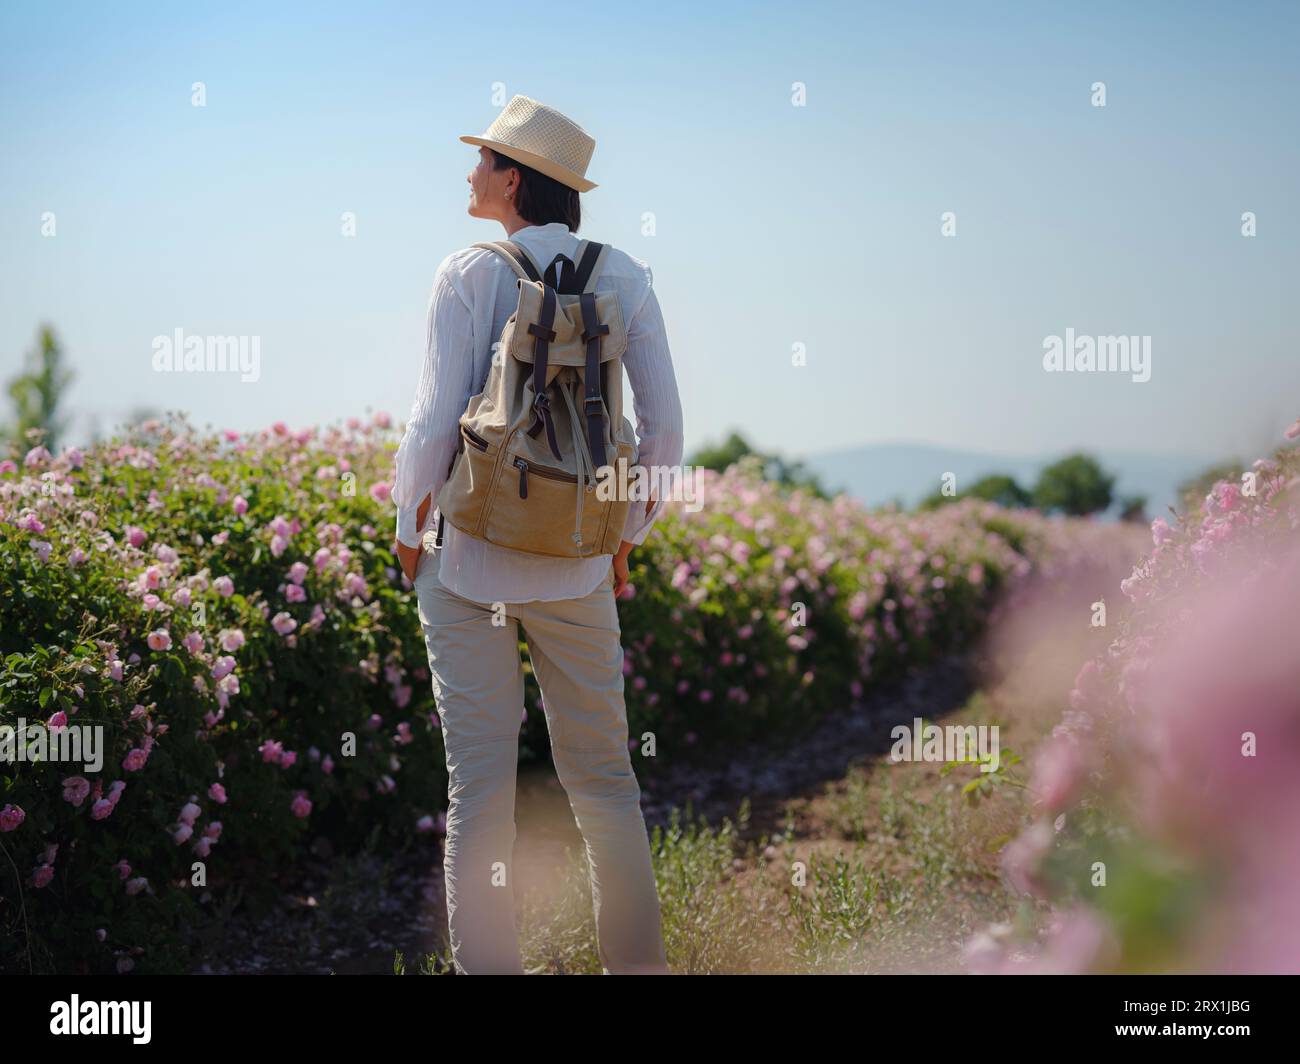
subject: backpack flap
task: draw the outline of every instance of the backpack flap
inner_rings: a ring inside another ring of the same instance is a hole
[[[551,327],[555,333],[547,348],[548,384],[554,379],[553,367],[571,366],[582,367],[586,365],[587,356],[580,296],[558,294]],[[528,324],[541,321],[543,305],[543,284],[520,280],[519,285],[519,301],[515,314],[516,320],[509,345],[510,354],[519,361],[531,364],[534,360],[535,338],[528,330]],[[627,348],[627,335],[620,302],[616,292],[595,292],[596,316],[600,324],[608,326],[609,331],[601,338],[600,362],[623,355]]]

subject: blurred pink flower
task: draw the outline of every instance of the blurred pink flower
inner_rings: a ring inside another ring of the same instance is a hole
[[[1056,813],[1070,805],[1078,794],[1087,777],[1087,760],[1078,742],[1064,735],[1055,735],[1046,740],[1037,750],[1033,759],[1033,771],[1030,788],[1044,805],[1046,811]]]
[[[1051,849],[1054,841],[1053,825],[1046,819],[1040,818],[1026,829],[1003,849],[1001,863],[1014,890],[1021,894],[1045,895],[1045,888],[1039,876],[1039,867],[1042,860]]]

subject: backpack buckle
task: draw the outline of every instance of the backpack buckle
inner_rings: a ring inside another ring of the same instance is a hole
[[[600,396],[588,396],[584,398],[584,411],[590,408],[593,404],[598,407],[602,404],[602,400]]]

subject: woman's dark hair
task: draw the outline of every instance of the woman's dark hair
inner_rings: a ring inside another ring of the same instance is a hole
[[[570,231],[576,233],[581,223],[581,210],[578,191],[563,184],[521,163],[488,148],[492,158],[494,172],[513,167],[519,171],[520,182],[514,208],[529,224],[542,225],[557,221],[564,223]]]

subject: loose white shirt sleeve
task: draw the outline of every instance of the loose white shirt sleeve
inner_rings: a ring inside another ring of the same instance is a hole
[[[398,511],[396,540],[410,547],[418,545],[436,511],[431,503],[424,527],[417,527],[418,507],[427,496],[436,499],[457,446],[456,424],[472,391],[472,314],[451,281],[449,256],[440,266],[436,274],[428,309],[425,352],[412,412],[395,460],[395,475],[391,495]]]

